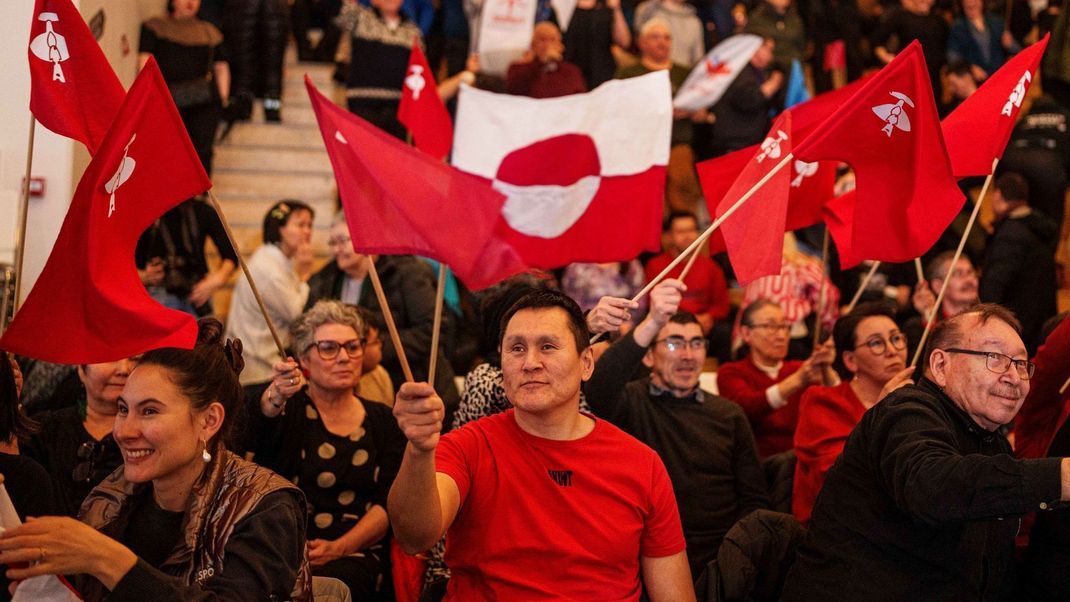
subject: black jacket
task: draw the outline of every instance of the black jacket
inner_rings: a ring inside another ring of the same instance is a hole
[[[980,282],[980,299],[985,302],[999,303],[1012,310],[1021,322],[1023,339],[1031,356],[1035,352],[1041,327],[1046,320],[1057,313],[1056,296],[1055,250],[1058,240],[1058,225],[1047,216],[1037,211],[1021,217],[1009,217],[999,222],[987,245]]]
[[[996,600],[1007,596],[1019,516],[1033,510],[1047,510],[1058,502],[1061,489],[1059,459],[1015,460],[1008,441],[999,434],[982,429],[930,380],[923,379],[920,385],[902,387],[866,413],[851,434],[839,459],[835,462],[816,501],[808,535],[789,574],[784,600]]]

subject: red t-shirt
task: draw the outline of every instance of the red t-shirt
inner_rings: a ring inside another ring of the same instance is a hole
[[[742,407],[750,422],[760,457],[764,458],[791,449],[798,417],[801,392],[789,397],[786,405],[778,409],[771,407],[766,396],[766,391],[769,387],[782,381],[800,368],[802,361],[784,361],[776,377],[772,378],[756,366],[749,357],[742,360],[727,363],[720,367],[716,375],[719,393]]]
[[[794,438],[797,460],[793,483],[792,512],[800,522],[806,523],[810,518],[814,503],[829,470],[842,451],[850,433],[861,419],[866,409],[852,390],[849,379],[834,387],[811,387],[804,392],[799,407],[799,416]]]
[[[708,312],[715,320],[724,320],[729,313],[730,303],[726,280],[720,267],[706,255],[700,253],[684,281],[687,289],[679,306],[679,310],[697,314]],[[648,282],[668,266],[675,257],[667,253],[662,253],[650,259],[645,268],[646,277]],[[687,261],[682,261],[667,276],[677,278],[686,266]]]
[[[442,437],[436,452],[436,470],[454,479],[460,492],[460,508],[447,534],[445,560],[451,571],[447,599],[458,600],[496,599],[638,600],[640,593],[640,557],[667,557],[686,549],[672,486],[663,464],[654,451],[606,421],[595,419],[594,431],[574,441],[546,440],[520,430],[512,409],[468,424]]]

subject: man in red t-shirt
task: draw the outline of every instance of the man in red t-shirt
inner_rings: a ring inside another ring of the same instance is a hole
[[[536,291],[521,299],[502,318],[501,358],[504,390],[515,409],[473,422],[440,438],[443,402],[427,383],[405,383],[399,391],[393,411],[409,441],[399,473],[390,491],[388,509],[395,534],[403,549],[411,553],[426,550],[446,534],[446,561],[453,573],[447,589],[447,600],[506,599],[638,600],[644,587],[651,601],[695,600],[678,511],[666,469],[655,452],[607,422],[579,412],[580,384],[591,375],[594,362],[583,317],[575,302],[557,291]]]

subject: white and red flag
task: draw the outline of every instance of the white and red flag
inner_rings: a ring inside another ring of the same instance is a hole
[[[31,81],[30,110],[41,124],[55,133],[84,143],[92,155],[96,152],[124,100],[123,88],[81,15],[69,0],[35,0],[28,52]]]
[[[660,229],[672,116],[667,70],[629,79],[611,81],[586,94],[539,100],[462,87],[452,161],[455,166],[490,183],[507,197],[497,232],[517,250],[528,265],[540,268],[553,268],[573,262],[603,262],[629,260],[645,250],[656,251],[660,246]]]
[[[49,258],[28,297],[0,341],[0,349],[56,363],[79,364],[113,361],[159,347],[193,347],[197,333],[196,321],[188,314],[165,308],[149,296],[138,275],[134,261],[134,249],[141,234],[161,215],[185,200],[208,189],[211,184],[194,149],[155,61],[150,58],[130,89],[115,120],[80,181]]]
[[[436,159],[443,160],[448,156],[452,144],[453,134],[452,124],[448,113],[438,93],[433,73],[417,39],[413,44],[407,69],[397,116],[399,121],[410,131],[415,146]]]
[[[782,168],[750,198],[721,224],[720,229],[726,244],[729,258],[739,283],[744,286],[761,277],[780,273],[783,242],[791,182],[791,169]],[[741,197],[764,177],[785,157],[792,152],[792,127],[791,110],[782,112],[757,150],[716,208],[715,218],[725,214]],[[699,178],[703,181],[703,171],[699,164]]]
[[[1022,104],[1050,38],[1050,34],[1020,52],[989,77],[974,94],[965,100],[942,121],[942,129],[955,177],[985,176],[991,173],[994,159],[1001,157],[1011,134]]]
[[[857,258],[895,262],[908,261],[927,252],[961,209],[964,198],[953,177],[920,44],[915,41],[908,46],[795,148],[794,156],[803,161],[838,160],[849,164],[855,172],[857,187],[851,225],[851,255]]]
[[[306,86],[335,176],[355,251],[370,254],[417,254],[443,262],[472,290],[485,288],[526,268],[515,251],[495,233],[505,198],[482,181],[395,139],[366,121],[339,107],[320,93],[306,76]]]
[[[730,37],[716,45],[692,70],[673,100],[673,107],[687,111],[695,111],[709,107],[717,102],[762,45],[763,39],[759,36],[751,34],[739,34]]]

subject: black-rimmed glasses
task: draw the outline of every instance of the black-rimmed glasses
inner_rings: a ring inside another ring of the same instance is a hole
[[[894,333],[886,339],[882,337],[880,338],[873,338],[857,346],[852,350],[856,350],[862,347],[868,347],[870,351],[877,355],[883,355],[887,350],[888,344],[897,351],[905,349],[907,345],[907,340],[905,335],[901,333]]]
[[[1002,374],[1006,373],[1013,364],[1019,376],[1023,380],[1027,380],[1031,379],[1035,372],[1036,366],[1032,361],[1016,359],[1004,354],[997,352],[964,349],[958,348],[951,348],[943,350],[949,353],[957,353],[978,356],[986,358],[986,368],[993,373]]]

